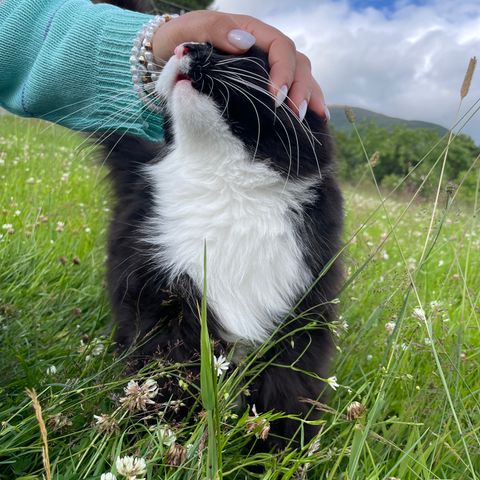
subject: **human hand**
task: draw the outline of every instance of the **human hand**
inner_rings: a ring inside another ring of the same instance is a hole
[[[322,91],[312,75],[310,61],[305,55],[297,51],[294,42],[275,28],[249,16],[203,10],[189,12],[166,23],[156,30],[153,40],[153,51],[155,62],[161,65],[171,57],[176,46],[189,41],[206,42],[227,53],[236,54],[244,53],[254,44],[268,53],[271,83],[269,90],[275,96],[277,107],[287,98],[288,104],[302,120],[308,107],[327,120],[329,120],[330,115],[326,106]]]

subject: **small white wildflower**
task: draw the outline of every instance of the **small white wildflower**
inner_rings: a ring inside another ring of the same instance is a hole
[[[15,216],[19,216],[21,213],[21,211],[19,210],[15,210],[14,215]]]
[[[64,226],[65,226],[64,222],[59,221],[58,223],[57,221],[56,231],[59,232],[63,232],[64,230]]]
[[[95,357],[99,356],[104,352],[105,346],[99,338],[94,338],[91,343],[91,355]]]
[[[62,183],[63,182],[67,182],[69,179],[69,174],[67,171],[65,174],[64,172],[61,178]]]
[[[407,345],[404,341],[401,345],[401,349],[404,351],[406,351],[408,348],[408,343]]]
[[[13,228],[13,225],[11,224],[3,224],[2,227],[3,230],[9,230]]]
[[[35,183],[35,179],[33,177],[29,177],[26,181],[27,184],[33,184]]]
[[[425,339],[424,337],[424,343],[426,346],[430,346],[432,344],[432,340],[430,338],[426,337]]]
[[[366,361],[371,361],[373,358],[374,357],[370,354],[368,354],[366,358],[368,360]]]
[[[158,390],[157,382],[153,379],[148,379],[140,386],[138,382],[133,380],[130,380],[124,389],[125,393],[124,397],[120,398],[120,403],[128,409],[131,410],[146,410],[148,404],[155,404],[154,398],[157,396]]]
[[[100,480],[117,480],[116,476],[113,474],[109,472],[107,473],[103,473],[100,478]]]
[[[230,364],[227,360],[225,356],[221,355],[219,355],[219,357],[214,356],[214,368],[217,372],[217,376],[219,376],[224,372],[228,370]]]
[[[381,256],[384,261],[385,259],[385,261],[389,259],[389,254],[385,251],[383,251]]]
[[[87,233],[91,233],[91,229],[88,227],[87,227],[83,230]]]
[[[426,316],[424,311],[421,307],[417,307],[413,309],[412,316],[418,320],[425,322],[426,320]]]
[[[442,258],[440,261],[439,259],[438,266],[438,267],[442,267],[444,265],[444,261]]]
[[[388,334],[391,335],[392,335],[396,327],[396,323],[392,321],[385,323],[385,329],[386,329]]]
[[[137,478],[137,476],[144,475],[146,472],[146,463],[145,459],[141,457],[126,456],[124,457],[117,457],[116,462],[116,468],[118,473],[132,480],[143,480],[143,478]]]
[[[337,377],[335,376],[333,376],[326,379],[326,383],[334,390],[335,390],[340,386],[337,382]]]
[[[53,365],[52,365],[48,367],[46,371],[47,375],[55,375],[57,372],[57,368]]]

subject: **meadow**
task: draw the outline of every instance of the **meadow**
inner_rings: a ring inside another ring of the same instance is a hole
[[[332,326],[338,348],[329,383],[331,393],[328,405],[314,404],[323,412],[320,435],[309,444],[275,453],[249,453],[250,446],[268,434],[268,425],[279,413],[235,410],[232,399],[248,387],[243,380],[251,365],[248,361],[231,374],[220,373],[215,391],[215,438],[206,438],[210,416],[202,413],[175,424],[165,422],[163,413],[176,408],[175,399],[165,405],[154,405],[155,376],[166,375],[183,388],[194,389],[179,365],[164,365],[154,360],[135,376],[125,374],[125,360],[116,352],[104,280],[106,232],[112,203],[105,171],[95,160],[96,152],[81,136],[45,123],[3,116],[0,125],[0,480],[80,479],[199,479],[219,477],[230,480],[261,479],[363,480],[394,479],[475,479],[480,477],[480,237],[478,221],[480,182],[479,159],[472,158],[468,178],[476,184],[473,202],[459,201],[462,181],[453,188],[439,174],[449,155],[443,150],[431,165],[438,183],[430,200],[419,200],[418,192],[403,196],[377,191],[373,180],[359,188],[344,186],[346,223],[343,256],[347,274],[339,300],[340,319]],[[366,160],[372,152],[366,152],[365,177],[375,176],[375,164]],[[129,478],[126,456],[138,457]],[[211,473],[212,451],[220,465]],[[135,389],[144,396],[131,403]],[[146,407],[151,419],[146,418],[137,407]]]

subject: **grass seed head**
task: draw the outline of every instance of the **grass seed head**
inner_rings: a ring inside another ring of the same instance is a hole
[[[468,94],[473,76],[476,67],[477,61],[476,57],[472,57],[469,62],[463,83],[460,92],[461,99],[465,98]]]
[[[345,106],[345,113],[346,117],[349,122],[349,123],[353,124],[356,122],[356,118],[352,108],[349,106]]]

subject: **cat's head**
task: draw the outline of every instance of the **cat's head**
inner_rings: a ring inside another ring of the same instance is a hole
[[[163,99],[166,122],[165,126],[167,141],[179,142],[188,141],[212,143],[228,130],[250,150],[254,159],[269,162],[282,173],[306,175],[318,172],[330,163],[332,157],[330,135],[323,119],[309,110],[301,123],[286,102],[276,109],[274,96],[269,92],[269,67],[267,55],[255,46],[243,55],[225,54],[208,44],[186,43],[176,47],[175,53],[163,68],[156,84],[156,93]]]

